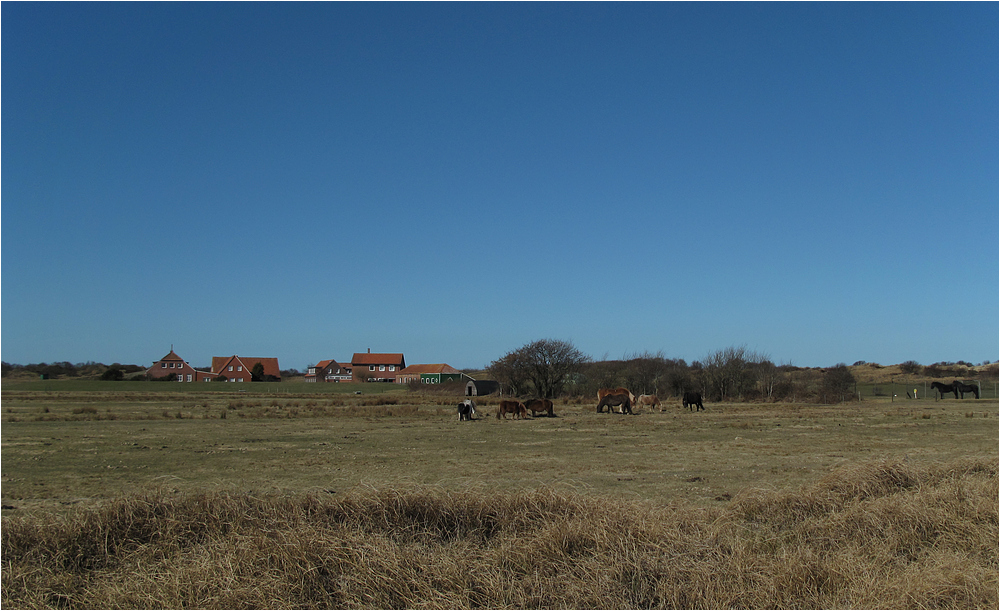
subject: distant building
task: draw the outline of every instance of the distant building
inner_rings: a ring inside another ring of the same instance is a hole
[[[402,353],[369,353],[355,353],[351,359],[352,380],[356,382],[395,382],[397,374],[407,367]]]
[[[214,376],[209,372],[198,371],[191,366],[175,353],[171,347],[170,352],[152,365],[146,372],[147,377],[151,379],[164,378],[174,374],[178,382],[209,382]]]
[[[277,357],[242,357],[234,355],[229,357],[213,357],[212,364],[212,373],[213,377],[223,376],[230,382],[250,382],[253,368],[259,361],[263,367],[264,380],[281,381],[281,375]]]
[[[352,381],[352,367],[349,365],[342,365],[331,359],[327,360],[321,361],[314,366],[308,368],[308,371],[304,377],[305,382],[324,382],[329,383],[348,382]]]
[[[448,381],[460,380],[464,374],[460,371],[446,364],[427,364],[423,365],[410,365],[398,373],[396,379],[397,383],[403,383],[418,382],[426,384],[437,384]]]
[[[470,380],[466,386],[466,396],[481,396],[490,395],[499,392],[500,386],[498,382],[490,380]]]

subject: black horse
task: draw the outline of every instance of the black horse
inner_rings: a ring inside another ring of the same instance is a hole
[[[702,397],[700,392],[684,392],[683,394],[682,401],[683,407],[687,407],[691,411],[704,411],[704,407],[702,403]],[[698,410],[694,410],[696,406]]]
[[[953,381],[953,387],[954,391],[961,395],[963,400],[966,393],[973,393],[976,399],[980,399],[980,394],[978,385],[967,384],[959,381]]]
[[[953,384],[951,385],[945,384],[941,382],[932,382],[931,385],[932,388],[938,390],[943,400],[944,395],[948,393],[954,393],[956,400],[958,397],[958,393],[955,388]]]

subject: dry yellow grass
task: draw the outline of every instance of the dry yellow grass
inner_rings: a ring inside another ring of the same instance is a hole
[[[843,466],[809,485],[792,490],[745,489],[728,504],[710,507],[682,503],[658,504],[547,490],[494,493],[423,486],[406,489],[356,489],[345,495],[246,495],[215,492],[132,496],[67,515],[37,514],[4,518],[2,549],[2,605],[7,608],[769,608],[998,608],[998,470],[994,457],[940,463],[877,460]]]

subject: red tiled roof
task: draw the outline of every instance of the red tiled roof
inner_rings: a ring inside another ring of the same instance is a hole
[[[235,366],[241,364],[248,375],[251,372],[253,367],[257,362],[261,363],[264,369],[264,375],[268,375],[280,378],[281,376],[277,358],[271,357],[242,357],[235,355],[228,357],[213,357],[212,364],[212,372],[216,374],[223,374],[229,372],[223,371],[231,364]]]
[[[400,372],[400,374],[413,374],[432,373],[455,374],[461,373],[460,371],[446,364],[421,364],[417,365],[410,365]]]
[[[402,353],[355,353],[352,358],[351,365],[394,365],[405,366],[405,362]]]

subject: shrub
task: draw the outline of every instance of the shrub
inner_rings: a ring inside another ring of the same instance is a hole
[[[101,376],[101,380],[108,381],[120,381],[124,379],[124,371],[120,368],[112,366],[107,369]]]
[[[910,360],[901,364],[900,367],[902,372],[907,374],[914,375],[919,374],[923,369],[921,365],[915,361]]]

